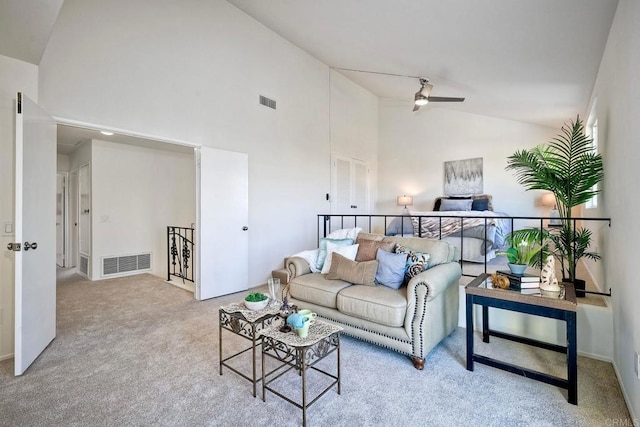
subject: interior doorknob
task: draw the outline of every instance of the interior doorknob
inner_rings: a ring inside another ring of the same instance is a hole
[[[24,245],[24,250],[27,251],[30,249],[34,249],[33,250],[37,249],[38,245],[36,242],[31,243],[27,242],[25,242]]]
[[[247,226],[243,226],[242,229],[243,231],[247,231],[248,229],[248,227]]]

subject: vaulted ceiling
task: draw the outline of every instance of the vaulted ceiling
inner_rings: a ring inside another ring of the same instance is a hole
[[[427,77],[434,86],[432,96],[466,97],[463,104],[434,104],[428,108],[452,108],[464,111],[556,127],[586,109],[617,5],[618,0],[381,0],[227,0],[258,21],[331,67]],[[411,106],[413,95],[419,88],[418,80],[414,79],[344,71],[346,76],[380,97],[396,99]]]
[[[428,108],[447,108],[556,127],[586,109],[616,9],[618,0],[366,0],[227,0],[243,11],[330,67],[425,77],[434,85],[432,96],[466,97],[462,104],[433,104]],[[0,54],[35,64],[39,62],[64,0],[0,0]],[[381,98],[389,98],[410,110],[413,94],[420,88],[417,79],[340,70],[346,76]],[[414,114],[425,114],[423,109]]]

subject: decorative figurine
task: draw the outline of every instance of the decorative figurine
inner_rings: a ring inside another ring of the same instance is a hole
[[[508,278],[506,276],[498,274],[491,274],[491,279],[492,285],[494,288],[507,289],[510,287],[510,282]]]
[[[541,278],[540,289],[544,291],[553,292],[560,292],[561,290],[556,277],[555,268],[555,261],[553,256],[549,255],[546,259],[545,264],[542,270],[541,274]]]

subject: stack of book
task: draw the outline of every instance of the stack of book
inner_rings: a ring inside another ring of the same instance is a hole
[[[536,293],[540,292],[540,276],[538,275],[525,273],[521,275],[514,274],[510,271],[505,271],[499,270],[495,273],[505,276],[509,279],[511,288],[519,289],[522,293]]]

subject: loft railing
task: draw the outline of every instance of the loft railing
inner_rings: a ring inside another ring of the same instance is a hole
[[[167,226],[167,246],[168,250],[167,265],[167,281],[171,281],[173,276],[185,283],[185,281],[194,282],[194,261],[193,257],[194,251],[194,228],[171,226]]]
[[[422,237],[422,226],[424,218],[435,218],[439,219],[438,240],[443,239],[442,218],[455,218],[460,220],[460,228],[459,235],[450,237],[460,238],[460,263],[464,276],[471,277],[477,276],[464,273],[464,262],[463,258],[464,250],[464,219],[484,219],[484,240],[487,241],[487,226],[490,220],[497,219],[510,221],[510,230],[514,230],[515,221],[527,222],[522,228],[545,228],[545,222],[547,227],[553,227],[548,224],[550,220],[563,220],[567,218],[549,217],[517,216],[509,216],[489,217],[474,215],[463,216],[442,214],[424,215],[387,215],[365,214],[317,214],[317,236],[318,244],[321,237],[325,237],[333,231],[346,228],[359,227],[365,232],[372,233],[381,233],[386,235],[390,222],[395,218],[401,218],[401,228],[403,232],[408,225],[412,235],[414,229],[411,217],[418,217],[418,237]],[[578,222],[587,221],[605,222],[611,227],[611,218],[581,218],[572,217],[574,231]],[[484,273],[488,272],[487,266],[488,262],[488,250],[484,250],[484,259],[483,266]],[[608,293],[592,291],[582,291],[588,293],[611,296],[611,288]],[[504,248],[493,248],[499,250]]]

